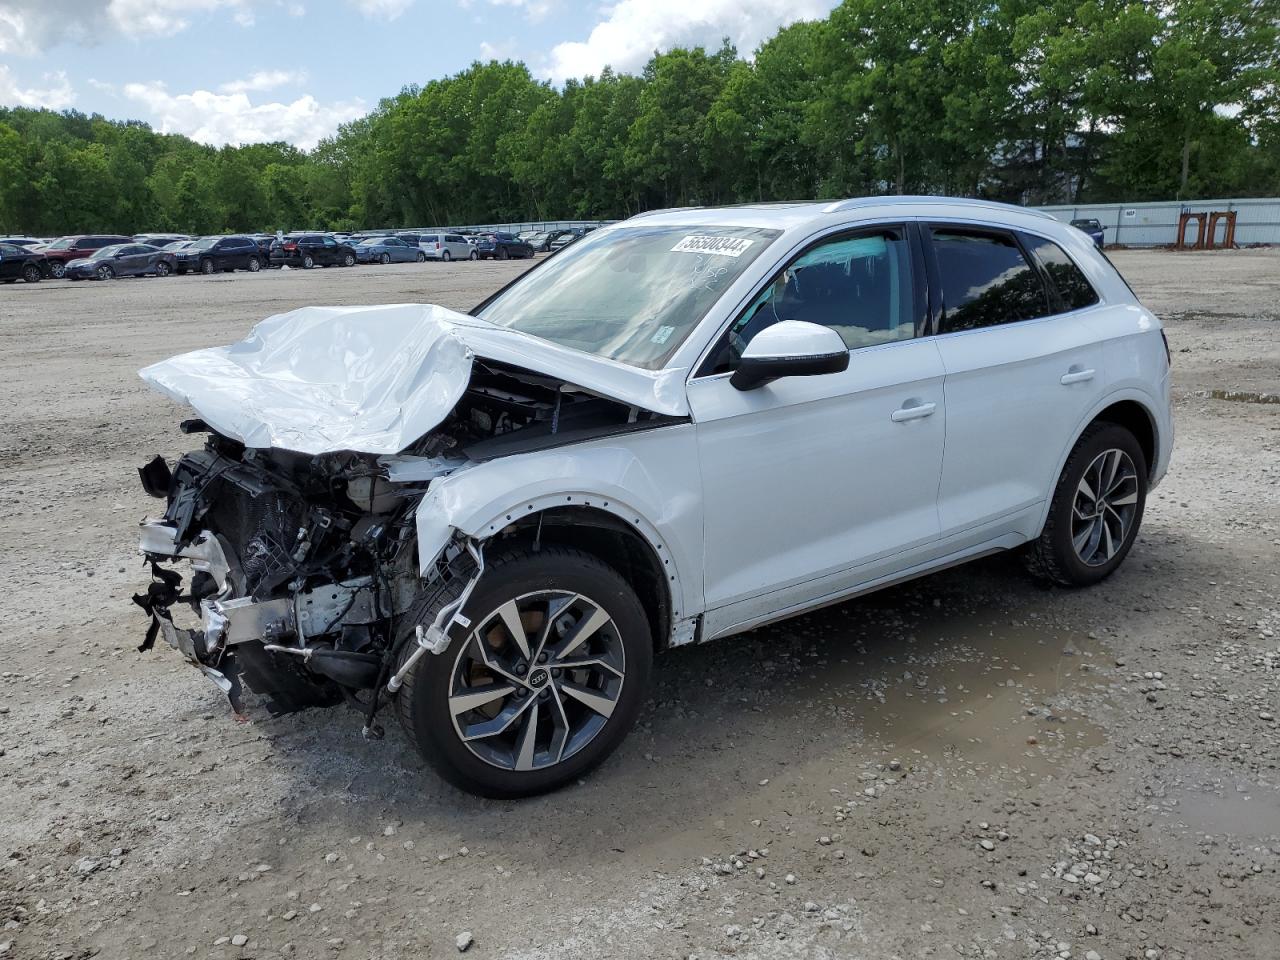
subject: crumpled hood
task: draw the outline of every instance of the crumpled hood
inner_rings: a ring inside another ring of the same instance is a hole
[[[363,307],[306,307],[258,322],[247,339],[233,345],[193,351],[144,368],[139,375],[157,391],[191,406],[210,427],[253,448],[275,447],[307,454],[347,451],[381,454],[396,454],[440,423],[460,399],[469,381],[474,355],[559,378],[597,394],[661,414],[684,417],[689,412],[682,388],[685,370],[648,371],[558,346],[436,305],[401,304]]]

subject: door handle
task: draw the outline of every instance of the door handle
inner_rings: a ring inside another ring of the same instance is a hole
[[[892,422],[902,422],[929,417],[936,411],[936,403],[932,402],[925,403],[908,401],[906,405],[892,412],[891,417]]]
[[[1067,385],[1092,380],[1095,374],[1095,370],[1091,368],[1087,369],[1083,369],[1078,365],[1073,365],[1068,372],[1061,377],[1060,381],[1063,385]]]

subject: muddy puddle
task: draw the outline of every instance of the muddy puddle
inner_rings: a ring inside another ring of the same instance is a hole
[[[1254,841],[1280,842],[1280,786],[1246,779],[1230,772],[1192,765],[1167,769],[1147,786],[1146,792],[1151,801],[1148,808],[1171,826],[1196,835],[1224,836]]]
[[[984,775],[1002,767],[1016,777],[1034,778],[1051,774],[1068,751],[1104,743],[1104,729],[1092,718],[1106,695],[1106,685],[1097,673],[1113,662],[1098,642],[1082,635],[1060,631],[1036,620],[985,613],[947,615],[940,611],[920,619],[903,637],[867,638],[863,657],[843,657],[831,666],[828,683],[835,699],[837,718],[856,726],[865,741],[909,764],[924,761],[965,766]]]

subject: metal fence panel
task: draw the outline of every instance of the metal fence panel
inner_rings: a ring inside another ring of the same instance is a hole
[[[1236,198],[1198,201],[1171,201],[1124,204],[1090,204],[1046,206],[1037,208],[1063,221],[1085,218],[1098,219],[1104,228],[1106,243],[1130,246],[1149,246],[1172,245],[1176,242],[1179,216],[1184,212],[1237,212],[1235,239],[1238,245],[1280,243],[1280,198]],[[1221,242],[1225,225],[1219,223],[1216,239]],[[1195,227],[1188,227],[1188,240],[1193,243]]]

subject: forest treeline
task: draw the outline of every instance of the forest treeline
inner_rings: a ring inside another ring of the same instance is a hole
[[[0,231],[41,235],[83,231],[228,231],[462,224],[526,219],[620,217],[660,206],[889,193],[937,193],[978,196],[1029,204],[1231,196],[1280,196],[1280,0],[846,0],[825,19],[786,26],[746,59],[726,43],[720,50],[676,49],[655,55],[637,75],[611,72],[553,87],[516,61],[477,63],[456,75],[405,88],[307,153],[283,143],[215,148],[129,122],[78,113],[0,108]]]

